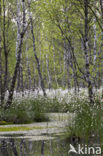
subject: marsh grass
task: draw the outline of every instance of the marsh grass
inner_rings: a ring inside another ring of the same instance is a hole
[[[0,109],[0,115],[1,125],[3,120],[4,121],[8,123],[8,122],[10,123],[19,124],[28,123],[37,122],[48,121],[47,116],[46,118],[45,114],[42,103],[41,104],[41,100],[35,99],[36,100],[28,99],[21,99],[23,100],[18,101],[20,100],[14,100],[11,106],[11,107],[6,110],[3,108]]]
[[[20,99],[14,99],[14,100],[11,106],[6,110],[5,109],[1,107],[0,112],[0,124],[3,125],[1,124],[5,125],[6,123],[19,124],[27,123],[38,122],[48,121],[49,119],[50,118],[46,116],[45,113],[54,112],[64,112],[66,111],[65,107],[66,108],[67,103],[61,102],[55,97],[56,98],[51,99],[47,97],[38,96],[37,98],[33,99],[34,98]]]
[[[75,136],[75,138],[80,138],[78,139],[84,140],[85,143],[87,143],[91,141],[92,139],[92,143],[97,143],[96,141],[97,139],[100,144],[103,143],[103,103],[100,99],[96,98],[95,101],[94,105],[91,105],[86,99],[84,100],[77,99],[77,101],[75,109],[74,108],[74,107],[70,109],[74,110],[74,111],[76,115],[74,119],[74,120],[71,125],[68,126],[68,136]]]

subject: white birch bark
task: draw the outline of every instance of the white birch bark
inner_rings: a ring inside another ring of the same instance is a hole
[[[102,26],[102,31],[101,35],[102,39],[100,49],[100,53],[102,52],[103,48],[103,0],[100,0],[101,12]],[[100,79],[100,75],[101,77],[101,84],[98,86],[102,85],[103,87],[103,71],[102,73],[99,73],[98,77],[99,75],[99,81]],[[103,69],[103,61],[101,64],[101,65]],[[102,56],[103,58],[103,56],[101,53]],[[98,68],[98,70],[99,70],[99,69]],[[100,72],[101,72],[101,71],[100,70]]]
[[[84,0],[84,7],[85,21],[85,31],[84,46],[85,60],[85,65],[86,75],[86,79],[88,86],[88,91],[90,103],[93,104],[94,103],[93,96],[93,92],[92,83],[90,77],[90,65],[89,60],[88,45],[88,5],[89,1],[88,0]]]
[[[94,66],[96,62],[96,44],[97,40],[96,31],[96,19],[94,19],[93,32],[94,30],[94,48],[93,46],[94,51],[93,56],[94,54]]]
[[[9,109],[7,108],[10,107],[11,103],[12,103],[14,90],[17,78],[17,73],[20,66],[21,56],[22,51],[23,39],[26,31],[28,27],[28,24],[25,28],[24,24],[25,26],[25,23],[23,19],[22,24],[22,29],[20,33],[20,40],[17,54],[17,58],[15,67],[13,76],[12,81],[10,87],[10,89],[8,99],[6,104],[5,109]],[[25,12],[25,10],[22,11]],[[22,15],[24,16],[24,14]],[[24,17],[22,18],[24,19]]]
[[[66,57],[67,53],[66,47],[66,43],[64,43],[64,69],[63,74],[64,72],[63,81],[63,86],[65,89],[66,83],[66,74],[65,76],[66,72],[66,69],[67,65],[66,67],[67,63],[66,59],[67,61]]]
[[[54,42],[53,45],[53,60],[54,70],[54,74],[56,85],[57,89],[59,85],[58,82],[56,72],[56,65],[55,60],[56,62],[55,57],[55,53]]]
[[[32,86],[30,85],[32,84],[31,75],[30,65],[30,61],[28,55],[28,42],[26,45],[26,59],[27,65],[26,63],[27,68],[27,72],[28,82],[28,89],[30,90]]]
[[[45,92],[44,82],[41,71],[40,66],[40,62],[37,55],[36,50],[35,43],[35,39],[33,27],[33,22],[32,15],[30,11],[30,8],[31,2],[32,1],[28,0],[29,13],[29,17],[31,26],[31,31],[33,42],[33,49],[35,58],[37,65],[37,69],[40,80],[41,86],[42,92],[43,90],[43,95],[46,96],[46,90]]]
[[[48,76],[48,88],[51,89],[51,83],[52,85],[51,81],[51,77],[49,67],[49,61],[48,54],[46,54],[46,63]]]
[[[1,57],[2,49],[1,40],[2,42],[1,33],[2,35],[1,26],[0,29],[0,103],[1,101],[0,105],[2,102],[2,62]],[[1,19],[2,15],[1,17],[2,13],[1,2],[1,0],[0,1],[0,23],[1,25],[1,20],[2,18]]]

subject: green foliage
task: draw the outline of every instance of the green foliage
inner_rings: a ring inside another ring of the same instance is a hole
[[[38,116],[38,112],[42,114],[44,112],[65,112],[67,108],[66,105],[67,107],[67,103],[62,101],[60,101],[55,97],[52,99],[46,97],[46,98],[39,96],[41,97],[39,97],[35,100],[31,100],[32,105],[33,107],[32,108],[32,112],[36,112],[35,111],[37,112],[37,116]]]
[[[13,102],[10,108],[6,110],[2,109],[0,111],[0,117],[1,121],[3,121],[15,123],[21,123],[19,124],[26,123],[36,122],[40,121],[38,122],[42,121],[46,121],[48,120],[45,116],[43,107],[42,104],[44,104],[40,102],[42,101],[37,99],[33,100],[28,99],[30,100],[25,99],[27,100],[23,100],[19,101],[17,100],[13,101]]]
[[[45,115],[45,113],[52,112],[65,112],[69,109],[68,105],[65,100],[66,99],[63,99],[60,101],[55,97],[52,99],[45,97],[47,98],[41,97],[43,96],[38,96],[38,97],[34,99],[30,98],[26,99],[22,99],[14,100],[10,108],[6,110],[5,111],[2,107],[0,110],[0,120],[2,125],[2,121],[5,121],[11,123],[24,123],[37,122],[48,121],[48,119]]]
[[[45,105],[46,111],[51,112],[59,112],[63,111],[63,106],[62,108],[63,104],[59,102],[58,102],[57,98],[53,98],[52,100],[50,99],[45,100]]]
[[[92,104],[90,107],[90,102],[89,104],[88,100],[77,100],[77,103],[75,109],[75,116],[74,120],[69,129],[69,135],[73,135],[77,137],[79,137],[87,142],[90,141],[91,137],[94,137],[94,140],[101,138],[100,139],[99,141],[103,143],[103,136],[102,132],[103,128],[103,102],[102,102],[97,98],[95,101],[94,107]]]
[[[0,121],[0,125],[7,125],[12,124],[12,122]]]

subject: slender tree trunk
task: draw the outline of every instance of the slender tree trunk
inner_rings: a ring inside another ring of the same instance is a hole
[[[20,67],[20,88],[22,92],[22,96],[24,96],[24,90],[23,77],[23,69],[22,58],[21,56]]]
[[[63,87],[63,82],[64,84],[63,79],[65,77],[61,77],[59,83],[60,86]],[[63,71],[63,65],[64,64],[60,63],[60,70],[59,70],[61,74]],[[59,55],[59,62],[61,62],[61,56]],[[60,54],[60,52],[58,50],[59,54]]]
[[[31,76],[31,72],[30,67],[29,63],[30,65],[29,60],[27,57],[28,61],[27,59],[27,64],[28,76],[28,81],[29,85],[28,83],[29,89],[30,91],[31,89],[32,85]]]
[[[88,47],[88,0],[84,0],[84,6],[85,20],[85,31],[84,46],[85,60],[86,77],[86,79],[88,86],[88,92],[91,105],[92,104],[94,103],[93,96],[93,92],[92,83],[90,77],[90,68],[89,70],[90,66],[89,60]]]
[[[58,83],[56,71],[56,64],[55,55],[55,51],[54,42],[53,44],[53,62],[54,70],[54,74],[56,85],[57,89],[59,85]]]
[[[25,20],[24,16],[23,19],[22,30],[20,34],[20,38],[18,50],[17,55],[17,59],[15,67],[13,76],[10,88],[9,93],[8,99],[6,104],[5,109],[7,109],[11,104],[13,99],[13,95],[16,82],[17,77],[17,73],[20,66],[21,56],[22,50],[23,40],[25,33],[27,29],[27,27],[24,27],[25,23],[25,22],[24,18]],[[23,3],[26,3],[24,2],[26,1],[22,0]],[[23,17],[25,14],[26,13],[23,13]],[[25,12],[25,10],[22,11]]]
[[[69,66],[68,62],[70,61],[66,61],[69,59],[67,58],[68,52],[68,46],[66,40],[64,40],[64,72],[63,70],[64,74],[63,80],[64,78],[63,83],[64,85],[62,86],[66,87],[66,70],[67,72],[67,85],[69,90]],[[63,8],[65,15],[67,15],[68,9],[68,5],[67,4],[68,0],[64,0],[64,8]],[[67,17],[65,19],[65,23],[68,23],[68,16],[64,16]],[[64,28],[64,33],[66,34],[67,29],[66,31]]]
[[[6,29],[5,25],[6,27],[5,14],[5,0],[3,0],[3,47],[4,51],[5,63],[5,68],[4,81],[2,88],[2,95],[1,100],[3,104],[5,97],[5,93],[7,89],[7,85],[8,71],[8,53],[6,41]]]
[[[36,82],[35,75],[36,77],[35,67],[35,63],[33,63],[33,90],[35,90],[36,86]]]
[[[79,91],[79,85],[78,81],[77,72],[76,60],[74,54],[74,47],[72,45],[71,40],[68,40],[69,47],[70,49],[69,50],[69,54],[70,60],[69,58],[70,62],[70,63],[73,73],[74,87],[75,94],[77,94],[77,86],[78,88],[78,93]]]
[[[16,47],[16,59],[17,61],[18,49],[20,42],[20,32],[21,26],[20,17],[19,12],[20,14],[20,2],[21,1],[17,0],[17,34]],[[17,85],[16,90],[19,91],[20,87],[20,69],[19,67],[17,74]]]
[[[102,53],[101,53],[103,49],[103,0],[100,0],[101,14],[101,20],[102,18],[101,25],[102,30],[101,35],[101,39],[100,48],[97,54],[98,58],[101,58],[101,55],[103,57]],[[97,73],[98,79],[98,90],[101,86],[102,83],[103,85],[103,77],[102,73],[103,73],[101,69],[102,67],[103,69],[103,65],[100,61],[100,59],[98,59],[97,64],[97,69],[98,73],[97,71],[98,75]]]
[[[94,23],[93,27],[94,35],[94,43],[93,50],[94,48],[93,53],[93,62],[94,66],[93,70],[94,76],[94,84],[97,89],[97,80],[96,69],[97,71],[96,66],[96,60],[97,56],[95,55],[97,55],[96,46],[97,41],[96,28],[96,19],[94,17]]]
[[[20,69],[19,67],[17,74],[17,80],[16,91],[19,92],[20,90]]]
[[[94,58],[94,66],[96,63],[96,53],[97,55],[96,48],[97,39],[96,32],[96,19],[94,19],[94,23],[93,27],[94,33],[94,49],[93,47],[94,50],[94,54],[93,52]]]
[[[6,80],[5,83],[6,92],[9,88],[9,54],[10,50],[9,49],[9,35],[10,21],[10,9],[8,5],[7,12],[8,10],[7,19],[8,17],[7,24],[6,35],[7,33],[6,37],[7,35],[6,39],[6,43],[7,47],[6,46],[7,52],[7,62],[6,60],[7,64],[6,67],[7,65],[7,71],[6,69],[7,73],[6,71],[7,75],[6,73],[7,77],[5,80]],[[8,3],[7,2],[7,4],[8,4]]]
[[[33,22],[32,17],[30,13],[30,3],[28,0],[29,12],[29,17],[31,25],[31,31],[33,42],[33,49],[35,58],[37,65],[37,69],[40,80],[41,86],[41,88],[43,92],[44,96],[46,96],[45,87],[44,88],[44,83],[42,75],[40,68],[40,64],[36,51],[35,42],[35,38],[33,28]]]
[[[2,92],[2,64],[1,61],[2,63],[1,56],[1,50],[2,52],[1,47],[1,40],[0,43],[0,101],[2,106],[2,95],[3,97]],[[1,37],[1,36],[0,35],[0,37]]]
[[[52,85],[51,81],[51,77],[49,67],[49,62],[48,55],[46,55],[46,62],[48,75],[48,88],[51,89],[51,83]]]
[[[100,49],[101,52],[103,51],[103,0],[100,0],[101,12],[102,26],[102,31],[101,35],[102,39]],[[101,75],[101,84],[99,84],[103,86],[103,73],[101,70],[99,74],[100,75],[99,78],[99,80]],[[101,66],[101,67],[103,71],[103,63],[102,61]],[[101,54],[102,58],[103,56],[102,52]]]
[[[1,38],[1,26],[0,29],[0,100],[2,105],[2,64],[1,55],[2,51]],[[0,26],[1,24],[1,19],[2,13],[1,0],[0,1]]]
[[[6,105],[6,109],[7,108],[11,105],[13,97],[14,90],[17,77],[17,73],[20,65],[21,55],[21,51],[23,42],[23,38],[24,34],[21,34],[20,43],[18,50],[18,55],[16,64],[13,76],[10,88],[9,95]]]
[[[71,62],[70,62],[72,70],[72,76],[74,83],[74,89],[75,95],[77,92],[77,80],[76,71],[75,70],[77,69],[74,68],[74,64],[72,60],[74,58],[71,58]]]
[[[102,28],[103,30],[103,0],[100,0],[101,11],[102,23]],[[102,30],[102,35],[103,35],[103,31]]]
[[[64,53],[65,57],[64,55],[64,69],[65,67],[64,71],[67,70],[67,82],[68,90],[69,90],[71,86],[70,85],[70,73],[69,69],[70,63],[70,49],[66,44],[65,42],[64,47],[64,51],[65,49]],[[65,73],[64,72],[64,74],[65,74]]]
[[[26,65],[27,71],[28,83],[28,87],[29,91],[31,88],[31,84],[32,80],[31,82],[31,76],[30,63],[28,55],[28,42],[26,45]],[[26,37],[28,40],[28,34],[27,32]]]
[[[66,67],[67,63],[66,58],[67,52],[65,47],[66,45],[65,44],[67,43],[64,43],[64,69],[63,74],[64,72],[63,77],[63,86],[65,89],[66,85]]]
[[[66,64],[67,74],[67,81],[68,91],[71,87],[70,82],[70,74],[69,65],[70,67],[69,59]]]

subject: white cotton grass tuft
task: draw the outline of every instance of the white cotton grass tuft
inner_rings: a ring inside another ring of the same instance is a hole
[[[77,98],[82,100],[87,99],[88,99],[88,92],[87,88],[79,88],[79,92],[78,92],[75,94],[74,88],[70,89],[71,90],[66,89],[64,90],[61,88],[57,89],[50,89],[52,90],[46,89],[46,93],[48,98],[51,99],[51,100],[56,98],[58,101],[59,102],[66,101],[64,102],[69,103],[72,99],[72,101],[77,99]],[[14,101],[15,99],[18,100],[33,99],[43,97],[43,93],[41,89],[37,88],[39,89],[33,90],[35,91],[31,90],[24,90],[24,92],[20,92],[14,91]],[[101,100],[102,101],[103,101],[102,96],[103,92],[103,88],[102,88],[95,90],[94,88],[94,91],[95,95],[99,97]],[[6,94],[5,98],[6,96],[6,100],[7,98],[9,93],[8,92],[7,90]]]

